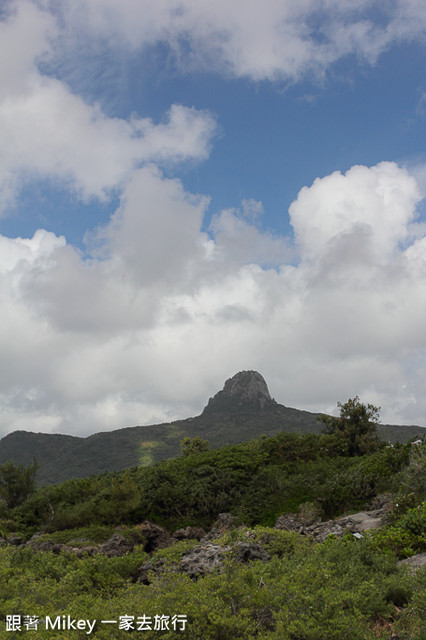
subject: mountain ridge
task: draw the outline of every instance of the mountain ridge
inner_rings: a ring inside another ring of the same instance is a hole
[[[301,433],[318,433],[322,427],[317,414],[280,405],[271,397],[266,383],[262,375],[255,371],[241,371],[226,381],[224,387],[210,399],[200,415],[176,421],[154,425],[126,427],[108,432],[99,432],[86,437],[58,434],[35,433],[23,430],[14,431],[0,440],[0,464],[12,459],[16,464],[27,465],[36,457],[40,467],[37,474],[39,485],[54,484],[73,478],[89,476],[107,471],[119,471],[125,468],[138,465],[145,466],[180,454],[180,441],[185,437],[198,437],[209,440],[212,449],[227,444],[236,444],[263,435],[274,435],[280,431],[293,431]],[[405,442],[421,433],[424,428],[415,426],[379,425],[379,436],[392,442]]]

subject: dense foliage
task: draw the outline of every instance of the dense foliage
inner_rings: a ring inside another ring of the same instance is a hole
[[[283,433],[262,439],[209,451],[205,442],[184,441],[182,456],[152,466],[68,481],[59,486],[43,487],[18,504],[2,501],[0,532],[4,537],[14,535],[26,539],[36,532],[62,543],[81,539],[95,543],[106,541],[115,530],[136,540],[139,523],[149,519],[171,531],[189,525],[209,528],[221,512],[231,512],[242,525],[214,542],[229,550],[222,573],[213,572],[195,581],[175,569],[183,553],[198,544],[194,541],[181,541],[150,556],[144,549],[143,537],[132,552],[122,557],[90,556],[77,557],[74,553],[35,552],[27,547],[6,545],[0,548],[0,639],[34,635],[36,631],[5,631],[6,615],[69,616],[73,619],[99,620],[91,635],[100,640],[126,638],[131,632],[98,622],[126,616],[186,615],[186,629],[133,632],[132,637],[158,638],[184,638],[188,640],[388,640],[393,635],[405,640],[425,640],[426,586],[424,569],[413,573],[396,561],[426,550],[426,444],[389,445],[376,443],[373,452],[351,456],[322,435]],[[366,508],[378,494],[387,493],[392,499],[387,526],[358,540],[349,534],[340,539],[329,538],[321,545],[309,537],[272,528],[277,516],[287,512],[327,518]],[[270,561],[240,564],[233,557],[232,544],[249,539],[258,542],[271,556]],[[149,585],[135,583],[138,568],[149,559],[154,563],[161,559],[167,570],[152,577]],[[87,637],[87,629],[64,631],[39,629],[35,637],[50,639]]]
[[[332,442],[342,455],[355,456],[362,455],[373,452],[377,449],[379,442],[377,431],[377,426],[379,419],[379,408],[370,404],[366,405],[361,402],[357,395],[354,399],[350,399],[344,404],[338,402],[338,406],[340,410],[340,416],[336,417],[325,415],[320,415],[319,419],[324,425],[324,435],[332,438],[323,437],[323,442]]]
[[[38,466],[35,459],[32,464],[27,467],[20,465],[15,465],[11,460],[0,466],[0,496],[4,501],[8,508],[12,508],[17,506],[24,502],[29,496],[35,492],[36,487],[35,476]]]
[[[210,526],[220,512],[229,511],[248,524],[273,524],[277,516],[288,511],[296,511],[304,503],[315,503],[323,517],[333,517],[345,511],[356,509],[380,492],[397,490],[400,474],[406,469],[412,445],[381,446],[372,455],[349,458],[336,452],[336,448],[322,443],[321,436],[282,433],[270,438],[262,438],[240,445],[229,445],[216,450],[201,451],[158,463],[148,468],[135,468],[120,472],[67,481],[61,485],[42,488],[9,514],[16,527],[29,533],[40,529],[53,530],[85,526],[90,523],[105,524],[138,523],[148,518],[172,530],[179,527],[190,525]]]

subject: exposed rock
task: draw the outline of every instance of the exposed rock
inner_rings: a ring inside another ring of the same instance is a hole
[[[180,529],[176,530],[173,534],[173,538],[180,540],[201,540],[206,534],[204,530],[200,527],[193,527],[189,526],[184,529]]]
[[[300,520],[298,516],[294,514],[285,514],[278,517],[275,524],[275,528],[278,529],[288,531],[295,531],[303,534],[305,528],[305,524]]]
[[[214,527],[212,527],[208,533],[203,537],[202,541],[204,542],[211,541],[217,538],[221,537],[222,534],[220,530]]]
[[[222,534],[233,529],[237,526],[237,519],[231,513],[225,512],[227,513],[219,513],[217,520],[213,524],[213,528],[217,530]]]
[[[203,542],[211,541],[221,536],[225,533],[232,530],[238,526],[238,519],[229,513],[221,513],[213,524],[210,530],[203,538]]]
[[[99,546],[100,552],[109,557],[115,557],[123,556],[132,551],[135,545],[133,542],[118,534],[114,534],[109,540]],[[83,548],[84,551],[87,548]]]
[[[239,541],[232,547],[228,545],[224,547],[220,545],[209,542],[205,542],[201,545],[196,547],[183,556],[178,566],[179,570],[188,574],[192,579],[196,579],[201,576],[216,569],[221,571],[223,567],[223,561],[225,553],[232,551],[232,556],[235,561],[241,563],[247,563],[256,560],[260,560],[264,562],[270,560],[270,556],[258,543],[249,541]]]
[[[73,553],[80,557],[86,554],[91,556],[97,553],[100,553],[109,557],[117,557],[125,555],[133,550],[136,545],[140,543],[141,537],[144,542],[144,550],[151,553],[157,549],[169,546],[176,541],[165,529],[148,521],[146,521],[140,525],[138,535],[125,537],[117,533],[113,534],[106,542],[96,545],[86,544],[88,545],[80,544],[76,545],[75,543],[84,543],[86,539],[72,540],[65,544],[56,542],[52,540],[43,538],[43,534],[35,534],[24,546],[31,548],[34,551],[50,551],[54,553],[66,552]],[[205,532],[200,528],[193,529],[189,527],[187,533],[195,533],[201,537]],[[20,542],[12,542],[8,538],[8,544],[21,544],[22,540],[19,538]]]
[[[234,558],[239,562],[243,563],[247,563],[251,561],[260,560],[263,562],[266,562],[270,560],[270,555],[256,542],[245,541],[243,542],[237,542],[234,548]]]
[[[274,528],[290,531],[296,531],[304,535],[312,535],[317,542],[324,542],[329,535],[334,535],[337,537],[342,537],[347,529],[355,534],[361,534],[370,529],[376,529],[380,527],[382,523],[383,509],[379,509],[374,511],[356,513],[339,519],[322,522],[318,521],[308,526],[294,514],[286,514],[278,518]]]
[[[339,521],[332,520],[322,523],[317,523],[303,529],[302,533],[306,535],[312,535],[317,542],[324,542],[328,536],[333,535],[337,537],[342,537],[346,531],[346,527],[342,525]]]
[[[167,567],[162,558],[155,562],[149,561],[143,564],[139,569],[135,577],[137,582],[148,585],[150,582],[150,574],[160,575],[164,573],[168,570],[177,570],[187,574],[190,578],[194,580],[215,570],[222,571],[224,557],[227,552],[233,551],[233,556],[234,560],[240,563],[247,563],[251,561],[258,560],[266,561],[270,560],[269,554],[256,542],[237,542],[233,547],[229,546],[222,547],[221,545],[205,542],[195,547],[183,555],[179,563],[173,567]]]
[[[62,550],[65,545],[61,544],[49,539],[37,539],[39,538],[34,539],[32,538],[27,542],[25,546],[30,548],[34,551],[39,552],[51,552],[58,553]]]
[[[379,494],[372,499],[368,506],[372,510],[378,510],[382,511],[384,515],[393,509],[393,499],[391,495],[387,494]]]
[[[406,565],[410,567],[414,571],[418,570],[417,569],[426,567],[426,553],[421,553],[408,558],[402,560],[397,563],[399,565]]]
[[[277,404],[271,397],[267,385],[262,375],[255,371],[241,371],[226,381],[223,390],[219,391],[214,397],[210,399],[203,413],[207,413],[218,410],[222,410],[227,407],[232,405],[233,407],[246,405],[258,410],[262,409],[269,404]]]
[[[179,570],[185,572],[193,579],[194,579],[216,569],[220,570],[222,569],[223,557],[225,551],[229,551],[231,547],[226,547],[208,542],[208,543],[194,548],[194,549],[184,555],[178,566]]]
[[[174,541],[173,539],[167,531],[161,527],[149,521],[144,521],[140,527],[141,533],[146,540],[144,550],[149,553],[153,552],[157,549],[164,548],[170,546]]]
[[[18,535],[14,534],[10,534],[12,535],[7,536],[6,540],[8,544],[15,546],[21,545],[23,543],[23,539]]]
[[[132,538],[123,536],[116,532],[105,542],[99,545],[85,544],[76,545],[76,543],[84,543],[85,539],[75,540],[71,540],[67,544],[59,543],[49,539],[43,539],[39,534],[32,537],[25,545],[35,551],[50,551],[54,553],[66,552],[73,553],[80,557],[86,554],[91,556],[95,554],[100,553],[109,557],[119,557],[131,552],[139,541],[138,537]],[[150,522],[147,521],[142,524],[140,528],[142,536],[145,542],[145,550],[148,552],[168,546],[173,542],[173,538],[162,528]]]
[[[40,539],[40,535],[32,537],[24,546],[30,548],[35,552],[51,552],[58,554],[62,552],[73,553],[79,557],[86,555],[92,556],[100,552],[100,548],[98,546],[90,545],[79,547],[74,546],[71,544],[64,544],[48,539]]]
[[[381,514],[381,510],[365,512],[367,511],[360,512],[341,518],[336,521],[339,525],[345,528],[349,528],[352,533],[362,533],[371,529],[379,529],[382,523]]]
[[[139,569],[135,577],[137,582],[142,584],[149,585],[150,581],[149,575],[152,571],[155,574],[160,574],[165,572],[166,568],[164,564],[164,560],[161,559],[156,562],[149,561],[143,564]]]

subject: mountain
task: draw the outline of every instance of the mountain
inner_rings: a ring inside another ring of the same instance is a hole
[[[261,411],[265,409],[269,409],[277,404],[271,397],[266,383],[262,375],[255,371],[242,371],[226,381],[223,390],[219,391],[214,397],[210,399],[202,414],[205,417],[222,411],[231,412],[250,409],[254,411]]]
[[[38,482],[43,485],[57,483],[76,477],[83,477],[108,471],[116,471],[136,465],[148,465],[180,454],[180,441],[185,437],[199,437],[209,440],[212,449],[225,444],[236,444],[263,435],[273,435],[280,431],[293,431],[301,433],[319,432],[321,425],[316,414],[287,407],[278,403],[271,397],[265,379],[257,371],[242,371],[226,381],[223,389],[211,397],[200,416],[158,425],[129,427],[108,432],[102,432],[84,438],[58,434],[48,434],[18,431],[9,434],[0,440],[0,464],[12,459],[16,464],[28,465],[36,458],[40,466],[37,476]],[[379,435],[392,442],[405,442],[423,432],[423,428],[391,425],[379,425]]]

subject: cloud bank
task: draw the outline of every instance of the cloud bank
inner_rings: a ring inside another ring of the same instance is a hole
[[[0,433],[21,429],[85,434],[129,425],[154,423],[196,414],[227,377],[242,369],[257,369],[265,376],[275,399],[290,406],[331,412],[338,401],[356,395],[383,407],[383,420],[424,424],[426,367],[426,230],[417,220],[425,168],[410,172],[390,161],[323,176],[301,190],[289,210],[295,240],[262,229],[262,203],[245,199],[239,208],[215,212],[208,230],[202,224],[209,206],[209,196],[189,193],[180,181],[169,177],[175,165],[206,160],[218,128],[214,114],[174,103],[158,123],[140,115],[116,117],[72,88],[60,74],[65,56],[74,59],[89,41],[130,56],[166,44],[173,69],[183,73],[204,70],[257,81],[294,82],[309,75],[321,79],[334,63],[351,54],[369,64],[394,43],[421,41],[425,36],[426,8],[422,0],[397,0],[387,5],[367,0],[354,4],[348,0],[235,2],[115,0],[75,0],[67,2],[16,0],[6,4],[0,15],[0,139],[0,210],[7,215],[26,183],[48,178],[83,202],[107,200],[113,192],[121,202],[106,225],[87,230],[84,250],[71,246],[64,237],[40,228],[32,238],[0,238],[0,292],[2,303],[0,342]]]
[[[290,250],[288,240],[265,233],[247,215],[247,209],[220,212],[206,232],[200,231],[208,199],[187,193],[179,181],[165,178],[157,168],[147,167],[136,171],[124,190],[120,206],[107,225],[93,232],[86,256],[50,232],[38,231],[32,239],[1,239],[2,342],[2,429],[22,428],[87,433],[95,429],[156,422],[196,414],[227,376],[247,367],[263,372],[276,398],[286,404],[316,410],[332,410],[337,400],[358,394],[383,406],[385,419],[421,423],[426,407],[421,391],[426,370],[421,354],[426,350],[424,320],[426,309],[426,236],[416,234],[416,206],[422,198],[414,177],[394,163],[384,162],[372,167],[355,166],[344,174],[336,172],[303,188],[289,209],[298,253]]]

